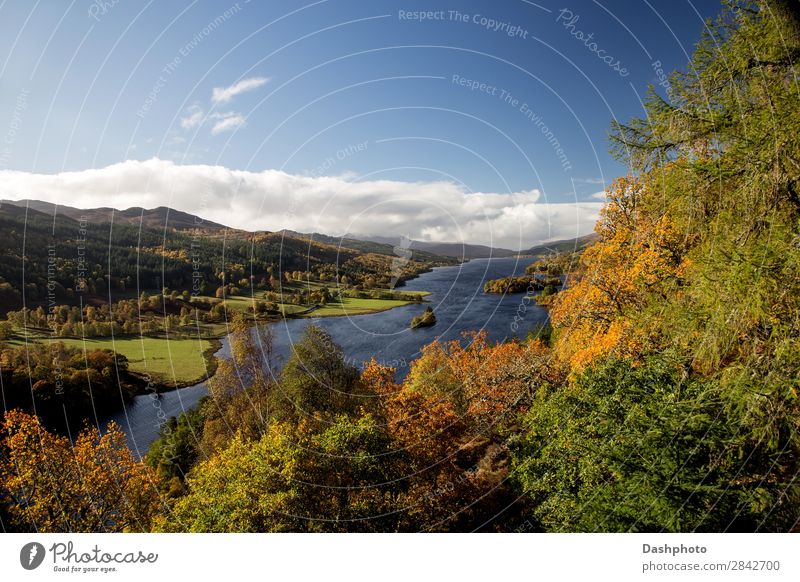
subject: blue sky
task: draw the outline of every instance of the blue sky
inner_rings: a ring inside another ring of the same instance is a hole
[[[639,115],[647,84],[660,82],[653,63],[668,71],[685,67],[706,18],[719,12],[718,2],[612,0],[532,3],[524,0],[407,2],[363,1],[176,2],[8,0],[0,4],[0,132],[6,136],[0,171],[13,174],[20,189],[3,191],[4,197],[41,197],[20,176],[94,170],[131,160],[159,160],[182,166],[211,165],[254,174],[273,169],[301,177],[343,176],[346,181],[453,182],[464,193],[516,194],[536,191],[539,204],[597,203],[596,192],[626,169],[607,155],[609,121]],[[111,192],[103,205],[125,205],[136,188],[125,183],[122,192]],[[551,229],[523,235],[523,244],[557,236]],[[279,219],[274,218],[241,226],[275,228]],[[424,235],[434,239],[454,232],[429,230]],[[315,225],[293,220],[292,225],[306,229]],[[266,196],[259,211],[276,200]],[[415,11],[430,12],[422,22]],[[234,218],[241,208],[227,208]],[[178,205],[193,205],[177,197]]]

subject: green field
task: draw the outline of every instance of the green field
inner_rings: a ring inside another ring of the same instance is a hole
[[[412,301],[399,300],[344,298],[341,303],[332,303],[310,310],[310,306],[277,303],[284,316],[297,315],[303,317],[324,317],[350,315],[360,315],[379,312],[413,303]],[[254,298],[250,296],[228,296],[225,300],[228,310],[236,312],[246,313],[254,304]],[[423,297],[430,292],[420,291],[401,291],[405,294]],[[325,286],[318,283],[312,283],[309,285],[303,284],[302,288]],[[219,299],[208,297],[200,297],[218,303]],[[257,295],[255,301],[264,301],[261,297]],[[329,287],[333,293],[335,288]],[[286,288],[291,290],[292,286]],[[306,314],[302,312],[310,311]]]
[[[84,340],[79,338],[51,338],[44,334],[33,333],[27,337],[33,341],[60,341],[69,346],[87,350],[108,349],[118,352],[128,358],[130,371],[140,375],[148,374],[154,383],[169,388],[190,385],[205,379],[215,371],[214,353],[219,345],[217,338],[226,334],[228,330],[224,322],[200,325],[202,337],[172,337],[132,336],[88,338]],[[304,305],[278,304],[285,315],[305,317],[326,317],[370,314],[414,303],[410,301],[377,299],[346,298],[340,303],[332,303],[312,309]],[[245,313],[253,304],[253,298],[245,296],[226,297],[226,304],[231,311]],[[405,292],[406,294],[424,297],[428,292]],[[22,343],[18,340],[11,340],[10,344]]]
[[[344,298],[341,303],[330,303],[324,306],[319,307],[308,314],[307,317],[323,317],[349,315],[358,315],[374,313],[414,303],[410,301],[371,299],[349,298]]]
[[[234,312],[249,313],[249,309],[253,307],[255,301],[263,301],[260,296],[256,296],[255,300],[250,296],[228,296],[225,300],[226,305],[229,310]],[[284,315],[290,315],[307,310],[308,306],[278,303],[278,306]],[[220,299],[201,296],[200,299],[207,299],[214,303],[220,302]]]
[[[154,383],[169,387],[190,385],[203,380],[214,371],[213,367],[206,369],[207,363],[211,361],[217,342],[212,340],[191,338],[170,339],[159,337],[124,336],[113,340],[109,337],[80,339],[74,338],[59,338],[46,341],[61,341],[66,345],[88,350],[103,349],[111,349],[127,357],[130,371],[140,374],[149,374]]]
[[[246,312],[249,308],[253,306],[254,302],[253,298],[248,296],[228,296],[225,300],[226,307],[231,311],[242,312]],[[216,303],[220,302],[222,300],[208,297],[208,299]]]

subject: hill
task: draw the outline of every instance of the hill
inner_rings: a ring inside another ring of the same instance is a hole
[[[402,247],[398,238],[393,245],[390,238],[386,238],[385,241],[360,239],[347,236],[338,237],[317,233],[301,233],[285,229],[277,233],[291,237],[304,239],[362,252],[391,256],[405,256],[403,249],[408,248],[411,252],[410,259],[422,261],[431,261],[456,264],[456,260],[447,260],[461,257],[447,253],[438,253],[429,249],[425,250],[412,244],[410,247]]]
[[[591,234],[572,239],[565,239],[541,244],[533,247],[524,252],[525,255],[541,256],[550,254],[581,250],[599,239],[596,233]]]
[[[367,289],[398,284],[436,265],[449,264],[448,259],[421,252],[398,265],[389,248],[349,248],[283,233],[242,231],[203,221],[192,215],[166,208],[147,210],[77,209],[30,201],[26,203],[3,203],[0,207],[0,248],[5,259],[0,266],[0,312],[21,308],[23,293],[28,307],[75,303],[78,293],[99,301],[108,301],[112,293],[118,297],[147,290],[169,289],[202,294],[214,293],[220,287],[269,290],[281,285],[281,280],[344,281],[351,285]],[[203,224],[200,230],[190,225]]]
[[[435,242],[410,239],[401,240],[400,237],[359,236],[358,239],[381,244],[408,248],[415,252],[419,251],[429,253],[434,255],[454,258],[461,260],[492,257],[497,258],[514,256],[519,253],[513,250],[482,245],[456,242]]]
[[[108,207],[89,209],[83,209],[36,200],[22,200],[18,201],[2,200],[0,205],[10,204],[18,207],[27,208],[52,216],[60,215],[79,221],[84,220],[88,222],[124,224],[154,228],[182,230],[196,229],[217,230],[231,229],[221,224],[206,220],[191,214],[163,206],[151,209],[147,209],[140,207],[133,207],[123,210],[118,210]]]

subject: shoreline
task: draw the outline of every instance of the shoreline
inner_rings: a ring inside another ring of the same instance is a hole
[[[355,319],[362,317],[366,318],[377,313],[376,317],[382,317],[398,326],[386,329],[407,329],[408,322],[406,317],[411,317],[411,313],[432,303],[428,295],[435,296],[451,286],[451,280],[461,276],[451,270],[448,277],[436,276],[428,283],[424,280],[418,281],[413,292],[417,294],[423,294],[428,299],[423,302],[414,301],[418,308],[411,307],[407,302],[396,301],[382,309],[373,309],[371,313],[354,314],[352,310],[346,311],[337,308],[336,313],[329,313],[320,317],[320,321],[316,322],[312,319],[321,315],[319,311],[308,313],[304,316],[287,317],[286,320],[274,318],[260,320],[256,323],[251,316],[247,318],[248,325],[278,323],[283,322],[297,332],[308,324],[314,324],[329,327],[343,331],[350,328],[345,320],[322,322],[323,318],[350,315]],[[157,437],[150,422],[152,414],[150,401],[138,395],[130,403],[126,403],[125,408],[109,415],[106,419],[101,420],[115,419],[124,415],[129,427],[126,431],[140,447],[154,441]],[[178,416],[201,401],[207,392],[207,379],[214,377],[210,372],[208,377],[204,377],[197,383],[177,387],[160,388],[163,392],[163,397],[158,406],[169,416]],[[397,361],[398,368],[407,369],[421,346],[433,340],[432,335],[428,341],[422,341],[417,334],[410,334],[409,337],[417,337],[410,343],[419,345],[411,345],[408,350],[401,351]],[[351,364],[357,366],[369,359],[369,354],[374,353],[381,347],[356,339],[360,346],[357,354],[349,354],[345,356]],[[465,279],[458,278],[462,285],[466,284],[474,291],[473,285],[484,278],[484,266],[475,264],[470,270],[470,276]],[[223,353],[215,353],[214,358],[220,362],[229,355],[225,340],[218,340],[223,342]],[[504,259],[498,273],[502,273],[511,268],[516,259]],[[396,307],[407,307],[407,310],[394,315],[385,315]],[[213,331],[219,332],[226,329],[224,325],[217,324]],[[247,305],[241,299],[238,306],[241,313]],[[283,337],[283,329],[276,329],[277,337]],[[304,322],[298,321],[290,322],[289,319],[312,320]],[[482,301],[494,304],[494,300],[490,298]],[[418,288],[427,288],[431,291],[423,291]],[[461,264],[452,266],[462,268]],[[493,314],[496,306],[491,307]],[[508,313],[509,319],[514,314]],[[152,385],[149,392],[153,392]],[[425,337],[430,334],[421,334]],[[501,334],[499,341],[503,339]]]
[[[222,347],[222,340],[225,336],[211,338],[199,338],[209,342],[209,346],[203,350],[202,355],[205,367],[205,374],[189,380],[182,380],[171,382],[156,382],[151,373],[149,382],[147,376],[136,372],[129,372],[131,376],[141,380],[145,384],[137,389],[133,396],[139,396],[151,393],[162,394],[177,390],[194,386],[210,379],[216,372],[218,365],[216,354]],[[153,387],[155,390],[148,390],[148,386]],[[171,341],[177,341],[167,338],[162,338]]]
[[[210,344],[202,351],[204,370],[194,378],[173,381],[158,373],[128,369],[131,376],[141,381],[141,385],[135,390],[134,397],[154,392],[158,394],[162,394],[198,385],[211,379],[216,372],[218,361],[217,353],[222,349],[224,339],[229,335],[227,322],[223,322],[226,331],[213,335],[183,335],[179,337],[163,335],[153,335],[115,336],[115,340],[126,338],[161,340],[165,342],[205,341]],[[344,306],[339,313],[314,314],[320,309],[326,306],[318,306],[299,313],[289,314],[283,317],[258,320],[250,316],[247,323],[251,326],[276,324],[286,320],[297,319],[314,319],[321,318],[367,316],[406,306],[426,303],[424,299],[418,302],[398,300],[392,305],[368,309],[362,308],[353,308],[349,311]],[[82,341],[84,338],[38,338],[50,341]],[[100,341],[110,339],[105,337],[85,338],[90,341]],[[427,291],[417,292],[423,298],[431,294]]]
[[[62,337],[49,335],[47,330],[30,328],[17,332],[7,343],[11,345],[18,343],[43,343],[61,342],[70,347],[86,351],[107,349],[126,357],[129,363],[128,374],[134,389],[131,396],[135,397],[151,393],[162,394],[195,386],[209,380],[215,375],[218,365],[217,353],[223,348],[223,341],[229,334],[228,319],[222,322],[210,325],[204,333],[197,328],[198,333],[182,332],[146,334],[120,334],[112,336],[68,336]],[[238,311],[244,313],[250,326],[262,324],[273,324],[292,319],[309,319],[364,316],[380,313],[393,309],[426,302],[424,298],[430,294],[429,290],[411,292],[420,297],[420,301],[364,298],[345,298],[345,302],[325,305],[314,305],[302,311],[259,319],[246,311]],[[190,377],[175,370],[175,362],[180,361],[184,364],[199,352],[195,349],[183,354],[172,354],[173,347],[186,345],[192,342],[208,342],[199,354],[203,365]],[[384,305],[368,307],[347,305],[347,300],[383,302]],[[414,279],[425,273],[432,272],[431,267],[406,280]],[[134,348],[120,349],[120,344],[126,344],[135,343]],[[245,297],[237,296],[238,300],[244,299],[255,302],[255,296]],[[403,292],[401,288],[380,290]],[[228,314],[233,315],[237,310],[231,309]],[[459,265],[443,265],[440,267],[454,267]],[[166,362],[168,369],[163,369]],[[322,313],[317,312],[328,309]]]
[[[215,375],[218,364],[217,354],[222,348],[223,339],[229,335],[227,321],[216,325],[225,328],[216,333],[199,335],[177,334],[177,336],[164,334],[148,335],[122,335],[114,336],[114,341],[134,339],[143,341],[150,340],[159,340],[170,343],[182,343],[187,341],[208,342],[201,354],[203,368],[194,377],[175,380],[171,379],[168,374],[141,369],[129,369],[130,375],[141,382],[133,394],[137,396],[151,392],[162,394],[195,386],[210,379]],[[396,304],[373,307],[351,307],[349,310],[345,304],[336,304],[336,312],[331,312],[331,306],[317,305],[303,311],[260,320],[246,312],[249,325],[272,324],[291,319],[313,319],[337,317],[350,317],[371,315],[410,305],[421,305],[428,302],[424,299],[432,293],[428,291],[412,291],[420,297],[421,301],[395,300],[385,300],[366,298],[354,300],[391,302]],[[28,335],[28,339],[52,341],[63,341],[67,344],[81,342],[96,342],[111,341],[110,336],[84,338],[80,337],[48,338]],[[461,268],[463,263],[451,265],[438,265],[424,270],[407,280],[415,279],[426,273],[445,268]],[[524,257],[488,257],[474,260],[512,259],[519,260]],[[151,362],[159,358],[150,358],[146,355],[140,361]],[[403,292],[401,287],[391,291]],[[96,349],[114,349],[110,346]],[[327,308],[329,312],[317,313]],[[256,299],[252,296],[245,299]],[[137,360],[133,360],[136,367]]]

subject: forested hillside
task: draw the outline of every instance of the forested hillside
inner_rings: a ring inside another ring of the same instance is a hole
[[[787,531],[797,527],[800,508],[798,485],[800,334],[800,183],[800,97],[797,61],[800,48],[800,28],[781,3],[763,3],[761,7],[733,2],[703,36],[685,73],[673,74],[669,101],[651,89],[644,117],[613,126],[614,151],[631,165],[632,174],[618,179],[607,192],[609,200],[596,229],[601,239],[582,254],[583,277],[559,295],[552,309],[553,338],[552,361],[564,375],[558,386],[543,387],[524,418],[514,462],[514,477],[529,496],[541,526],[548,530]]]
[[[371,278],[369,286],[386,286],[391,281],[401,282],[434,265],[451,263],[449,259],[428,254],[412,257],[393,268],[390,247],[362,250],[269,232],[247,232],[198,222],[199,226],[190,228],[191,216],[177,212],[180,228],[174,227],[173,219],[167,220],[166,209],[154,209],[137,218],[138,210],[111,221],[110,209],[46,213],[16,204],[0,204],[0,228],[4,234],[0,246],[4,259],[0,265],[0,310],[20,309],[24,290],[27,307],[76,302],[76,294],[94,295],[107,301],[109,296],[126,297],[126,291],[171,289],[196,294],[212,294],[221,286],[232,284],[242,289],[274,289],[284,273],[303,273],[305,278],[338,282],[342,276],[353,286]],[[41,203],[32,205],[45,209]]]

